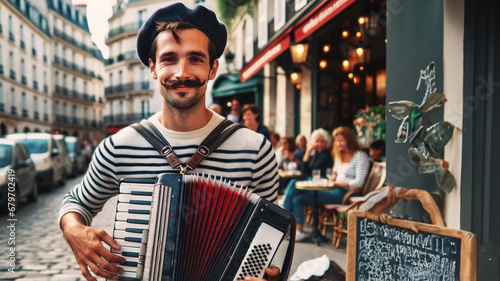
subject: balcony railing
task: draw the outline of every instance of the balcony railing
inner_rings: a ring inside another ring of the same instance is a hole
[[[28,118],[29,117],[28,114],[28,110],[26,109],[22,109],[22,115],[23,117]]]
[[[149,81],[141,81],[143,82],[130,83],[117,85],[115,86],[110,86],[105,88],[105,93],[106,95],[133,91],[138,91],[149,90]]]
[[[38,81],[34,80],[33,83],[33,88],[37,90],[38,90]]]
[[[15,37],[13,32],[11,30],[9,33],[9,40],[13,42],[15,42]]]
[[[21,82],[23,85],[27,85],[27,77],[23,75],[21,77]]]
[[[5,112],[5,104],[4,103],[0,103],[0,112]]]
[[[16,80],[16,72],[12,70],[10,70],[10,77],[12,80]]]
[[[0,75],[3,75],[4,73],[4,69],[3,65],[0,64]]]
[[[110,30],[107,36],[108,39],[126,32],[138,31],[140,28],[140,22],[136,22],[132,23],[126,24],[117,28]]]
[[[20,42],[20,46],[24,51],[26,48],[26,44],[24,40],[21,40]]]
[[[77,117],[73,117],[73,123],[74,125],[78,125],[79,123],[79,118]]]
[[[90,47],[83,43],[77,41],[76,39],[60,30],[56,28],[54,28],[54,35],[68,42],[76,47],[93,55],[93,48]]]
[[[15,106],[11,106],[11,114],[16,115],[17,115],[17,107]]]
[[[47,93],[48,93],[48,86],[46,85],[44,85],[44,92]]]
[[[129,123],[138,122],[143,119],[148,118],[147,114],[143,113],[133,113],[131,114],[113,115],[105,116],[104,119],[104,123]]]
[[[34,113],[34,119],[39,120],[40,116],[39,117],[39,113],[40,112],[36,111]]]
[[[49,116],[46,112],[44,115],[44,121],[48,122],[49,120]]]
[[[32,55],[36,57],[37,53],[37,50],[34,48],[32,48]]]

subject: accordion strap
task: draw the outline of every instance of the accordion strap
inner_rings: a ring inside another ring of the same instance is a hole
[[[155,147],[163,157],[165,157],[172,168],[179,169],[181,174],[184,174],[190,170],[194,170],[203,159],[215,150],[230,136],[237,130],[244,127],[243,125],[235,123],[229,120],[225,120],[218,125],[201,143],[197,150],[184,166],[180,161],[174,152],[173,148],[161,133],[149,120],[144,120],[147,122],[139,123],[135,123],[130,126],[132,127]]]

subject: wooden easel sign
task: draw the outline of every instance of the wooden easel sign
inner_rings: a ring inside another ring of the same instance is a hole
[[[457,281],[455,280],[476,281],[476,236],[472,233],[429,224],[421,223],[405,220],[395,219],[385,214],[379,215],[362,211],[349,211],[348,226],[347,257],[347,271],[346,280],[350,281],[401,280],[411,281],[416,280]]]

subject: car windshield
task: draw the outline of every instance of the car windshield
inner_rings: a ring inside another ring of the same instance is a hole
[[[68,151],[70,154],[74,154],[76,149],[76,142],[68,141],[66,141],[66,146],[67,144]]]
[[[32,153],[44,153],[48,151],[48,140],[46,139],[22,139],[21,141],[26,144],[31,154]]]
[[[0,145],[0,168],[3,167],[7,166],[11,163],[12,147],[11,145],[1,144]]]

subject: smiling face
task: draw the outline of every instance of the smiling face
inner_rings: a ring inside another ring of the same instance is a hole
[[[338,149],[340,151],[347,151],[348,148],[347,141],[344,136],[339,134],[340,135],[335,136],[334,139],[334,144]]]
[[[323,152],[327,147],[327,143],[325,139],[322,135],[318,135],[315,139],[314,142],[316,145],[316,150],[319,154]]]
[[[150,72],[153,78],[158,80],[160,92],[165,100],[164,104],[168,109],[177,110],[192,110],[200,106],[205,106],[205,102],[204,98],[208,80],[214,79],[218,68],[218,62],[216,59],[212,67],[210,66],[208,49],[209,43],[208,37],[201,31],[195,28],[179,29],[175,31],[179,38],[178,42],[170,30],[160,32],[157,37],[155,43],[156,45],[155,62],[154,64],[150,58],[149,63]]]

